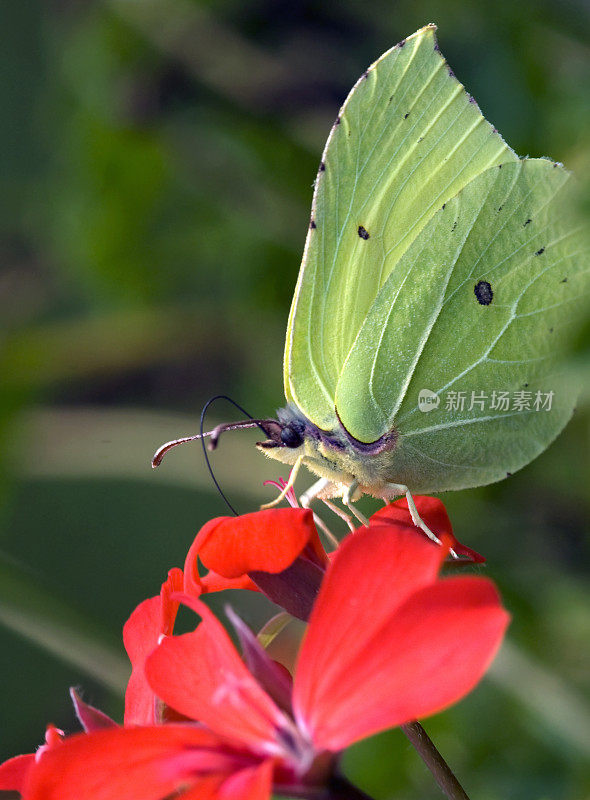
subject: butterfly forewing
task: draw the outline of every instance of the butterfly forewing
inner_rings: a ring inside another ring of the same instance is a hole
[[[466,93],[438,51],[433,26],[428,26],[382,56],[359,80],[346,101],[330,134],[317,178],[307,243],[291,311],[285,351],[285,392],[315,424],[328,430],[336,424],[335,407],[336,386],[350,349],[381,288],[396,271],[401,258],[439,208],[479,174],[492,166],[517,158]]]

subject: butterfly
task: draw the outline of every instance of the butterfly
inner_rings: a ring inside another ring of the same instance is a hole
[[[576,392],[559,374],[560,360],[583,309],[583,295],[588,292],[588,248],[574,220],[572,178],[562,165],[543,158],[519,158],[482,114],[439,52],[434,25],[428,25],[386,52],[359,78],[338,114],[327,141],[316,178],[305,250],[289,316],[284,357],[285,405],[275,418],[222,425],[211,433],[214,447],[222,430],[258,425],[267,437],[256,446],[268,456],[293,467],[289,487],[302,464],[320,478],[301,499],[340,497],[361,519],[352,502],[364,493],[387,500],[405,493],[416,522],[428,532],[416,513],[411,495],[474,487],[500,480],[527,464],[547,447],[572,415]]]

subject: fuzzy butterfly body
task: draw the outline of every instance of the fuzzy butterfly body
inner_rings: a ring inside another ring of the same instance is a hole
[[[284,360],[284,386],[288,403],[275,420],[261,421],[268,439],[258,445],[267,455],[289,464],[303,464],[324,479],[322,497],[343,495],[349,488],[383,497],[399,494],[400,485],[416,493],[469,487],[494,482],[525,465],[545,449],[571,416],[576,392],[559,374],[560,356],[583,309],[583,297],[588,291],[588,249],[574,221],[570,174],[560,165],[546,159],[520,159],[482,115],[440,54],[431,24],[384,54],[356,83],[333,125],[318,171],[305,250],[289,319]]]

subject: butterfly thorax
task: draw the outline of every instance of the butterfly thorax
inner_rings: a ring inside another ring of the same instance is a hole
[[[385,484],[391,481],[391,452],[395,449],[398,436],[395,430],[373,443],[364,443],[355,439],[338,420],[330,431],[321,429],[307,418],[295,404],[291,403],[277,412],[278,424],[267,441],[258,443],[258,447],[269,457],[292,466],[303,456],[302,463],[321,478],[325,478],[340,487],[348,486],[356,480],[364,493],[379,495]]]

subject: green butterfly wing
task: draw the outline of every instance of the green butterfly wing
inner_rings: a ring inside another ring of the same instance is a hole
[[[285,393],[315,425],[328,431],[337,427],[336,404],[337,388],[346,359],[376,299],[403,256],[436,212],[479,174],[498,163],[517,161],[517,157],[488,122],[447,66],[436,45],[433,26],[427,26],[385,54],[359,80],[346,101],[329,136],[316,181],[310,227],[289,320],[284,363]],[[349,431],[360,439],[369,434],[353,428]],[[371,422],[381,428],[381,418]]]
[[[568,335],[583,312],[588,291],[588,247],[581,229],[574,226],[575,213],[570,176],[561,166],[544,159],[524,160],[493,167],[475,178],[435,213],[398,263],[371,306],[342,369],[336,392],[336,408],[345,427],[359,440],[370,443],[394,428],[399,433],[396,448],[390,453],[390,480],[408,485],[412,491],[442,491],[493,482],[529,462],[549,444],[571,416],[576,391],[559,377],[557,365]],[[425,389],[439,396],[439,406],[425,413],[419,409],[419,393]]]

